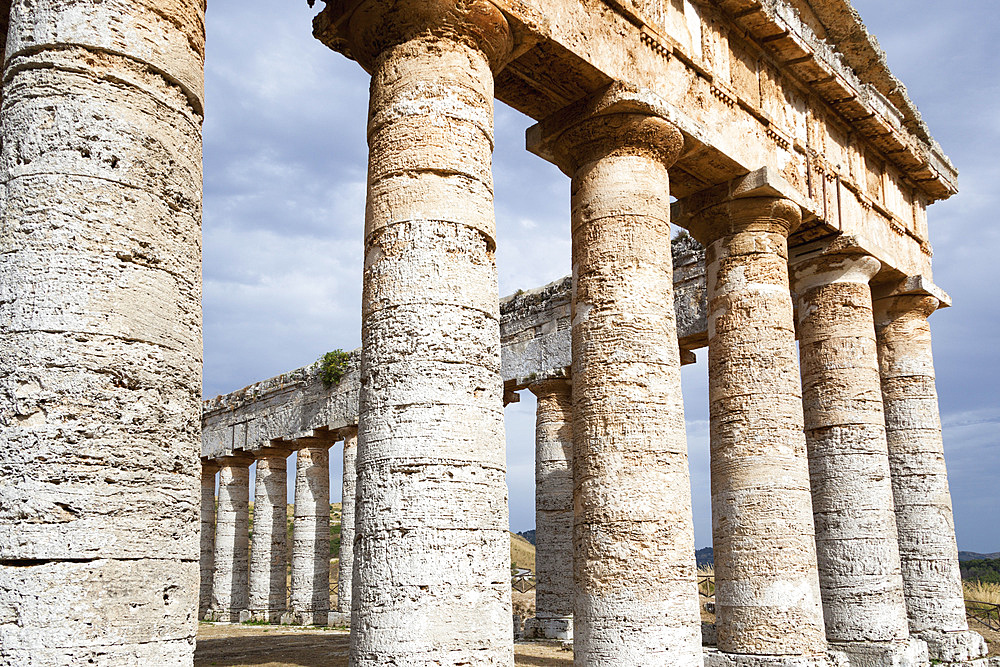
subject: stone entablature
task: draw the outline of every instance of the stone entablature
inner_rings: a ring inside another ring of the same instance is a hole
[[[314,435],[314,431],[334,431],[357,424],[359,382],[358,353],[351,351],[348,369],[339,384],[326,388],[320,378],[318,364],[312,364],[205,401],[202,420],[202,457],[212,459],[240,450],[253,451],[276,441],[290,441]],[[502,375],[506,392],[517,391],[543,379],[566,376],[572,361],[570,345],[570,305],[571,277],[566,277],[538,288],[519,292],[501,299]],[[673,240],[675,312],[678,324],[678,338],[685,362],[693,360],[691,351],[707,344],[704,261],[704,250],[692,239],[685,235]]]
[[[789,182],[806,213],[800,235],[821,235],[841,231],[858,237],[864,248],[883,263],[884,270],[930,276],[930,248],[926,226],[926,205],[956,193],[957,171],[934,141],[902,86],[889,71],[882,52],[846,0],[781,1],[775,0],[686,0],[682,2],[606,0],[605,9],[579,0],[501,0],[496,3],[511,22],[515,45],[509,61],[496,77],[496,98],[541,121],[613,81],[652,93],[661,114],[683,131],[685,150],[670,170],[671,194],[679,199],[767,166]],[[339,21],[351,14],[358,0],[331,1],[313,24],[319,40],[351,56]]]

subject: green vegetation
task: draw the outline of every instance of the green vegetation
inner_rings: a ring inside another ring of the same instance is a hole
[[[960,563],[962,578],[969,581],[976,581],[988,583],[1000,584],[1000,559],[980,559],[964,561]]]
[[[349,354],[340,349],[326,353],[320,360],[320,370],[319,374],[325,388],[329,388],[339,383],[347,370],[349,359]]]

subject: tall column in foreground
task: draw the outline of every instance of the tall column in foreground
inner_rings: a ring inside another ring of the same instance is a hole
[[[828,246],[811,252],[792,262],[792,286],[798,297],[798,323],[806,441],[808,451],[819,575],[827,640],[860,661],[878,659],[877,664],[914,665],[928,662],[924,642],[909,640],[901,572],[873,320],[870,281],[882,266],[876,259],[850,246],[850,238],[841,237]]]
[[[329,579],[330,553],[329,443],[308,439],[297,441],[297,444],[309,443],[297,450],[293,536],[291,563],[291,582],[290,609],[296,622],[306,625],[327,625],[330,605],[330,583]]]
[[[986,646],[980,634],[969,631],[965,612],[950,493],[945,463],[928,318],[939,306],[939,300],[928,293],[893,294],[875,300],[875,319],[891,473],[906,603],[911,633],[927,641],[931,658],[947,663],[972,660],[986,655]]]
[[[257,462],[255,483],[253,529],[249,575],[249,593],[248,606],[252,619],[258,621],[277,622],[287,609],[286,584],[288,561],[287,536],[287,460],[289,450],[266,448],[255,452]]]
[[[338,596],[337,611],[350,616],[351,610],[355,536],[355,523],[357,428],[352,427],[341,431],[344,437],[343,458],[341,525],[341,539],[339,555]]]
[[[529,389],[537,398],[535,444],[536,582],[536,616],[525,623],[525,633],[530,637],[554,639],[572,639],[572,618],[574,601],[573,558],[573,445],[571,384],[568,379],[554,379],[530,385]]]
[[[240,454],[219,459],[220,468],[216,528],[216,541],[211,614],[212,621],[241,622],[240,614],[248,610],[249,547],[249,467],[253,461],[252,455]]]
[[[491,158],[493,146],[493,69],[501,66],[512,44],[503,14],[489,0],[368,0],[343,22],[349,53],[373,74],[368,131],[370,151],[363,288],[361,382],[357,475],[358,493],[351,664],[511,664],[512,658],[508,520],[500,366],[499,315]]]
[[[709,336],[709,389],[711,432],[711,478],[715,558],[718,653],[707,664],[728,664],[726,654],[749,654],[757,665],[824,665],[826,646],[818,578],[808,466],[804,436],[801,391],[787,263],[787,236],[800,222],[799,206],[777,197],[752,197],[729,198],[692,215],[692,233],[706,248]]]
[[[216,474],[220,467],[215,461],[207,460],[201,460],[201,498],[200,513],[201,517],[200,534],[200,582],[198,619],[204,619],[207,611],[211,608],[211,602],[215,556],[216,484]]]
[[[529,129],[529,142],[549,140],[555,161],[572,179],[572,237],[573,283],[572,322],[573,380],[574,558],[575,578],[574,637],[576,664],[624,667],[663,664],[679,666],[702,665],[702,655],[689,475],[673,292],[668,169],[683,146],[682,134],[671,124],[651,111],[632,92],[613,86]]]
[[[86,2],[76,0],[12,0],[5,51],[0,176],[0,484],[0,664],[191,664],[198,607],[201,343],[200,262],[202,80],[204,55],[204,4],[201,0]]]

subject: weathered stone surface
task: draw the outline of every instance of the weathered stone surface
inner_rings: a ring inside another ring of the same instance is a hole
[[[508,518],[506,500],[498,301],[491,164],[493,144],[493,68],[501,66],[511,46],[507,21],[491,2],[438,0],[394,3],[363,2],[349,14],[337,4],[339,33],[372,76],[368,137],[370,150],[362,309],[361,389],[358,428],[355,577],[352,601],[352,664],[508,664],[512,661]]]
[[[812,510],[803,423],[799,369],[795,353],[794,325],[787,267],[787,234],[799,224],[800,208],[781,198],[753,197],[726,200],[696,215],[693,233],[706,247],[708,306],[713,532],[715,556],[718,649],[728,654],[746,654],[784,665],[821,663],[826,648],[817,571]]]
[[[804,252],[792,262],[792,286],[798,298],[798,323],[806,441],[808,451],[819,574],[827,638],[830,642],[889,643],[897,646],[886,650],[886,656],[901,654],[909,636],[899,554],[872,309],[870,281],[880,268],[879,261],[850,247],[842,237],[832,244]],[[858,648],[865,656],[872,652]]]
[[[941,432],[928,318],[941,303],[935,297],[917,293],[875,298],[874,313],[886,424],[891,478],[893,488],[905,597],[911,634],[927,639],[931,658],[948,661],[976,659],[985,656],[985,644],[976,633],[968,631]]]
[[[572,618],[574,603],[573,517],[573,454],[571,385],[567,379],[545,381],[529,387],[537,398],[535,445],[535,515],[535,571],[536,577],[535,600],[536,616],[525,621],[525,633],[528,638],[559,639],[573,639]]]
[[[681,149],[681,133],[659,117],[586,102],[564,114],[566,122],[543,122],[543,131],[559,132],[555,149],[561,156],[560,168],[572,176],[573,299],[572,310],[573,387],[574,563],[575,570],[574,649],[576,665],[701,665],[701,636],[695,576],[693,533],[670,251],[668,167]]]
[[[252,540],[250,556],[248,607],[252,620],[276,623],[287,609],[286,582],[288,563],[287,532],[287,459],[289,451],[266,449],[256,451],[256,467]]]
[[[200,542],[200,584],[198,618],[203,619],[211,607],[215,553],[216,486],[216,475],[220,466],[214,461],[201,460],[201,469]]]
[[[291,557],[291,582],[290,609],[296,623],[325,625],[330,608],[329,573],[330,549],[329,443],[307,440],[297,443],[304,446],[297,450],[292,552]]]
[[[199,467],[197,442],[201,356],[200,262],[202,3],[96,3],[71,0],[12,1],[4,58],[0,220],[0,480],[0,665],[58,664],[99,658],[106,665],[190,662],[197,614]]]
[[[344,437],[341,512],[341,539],[339,557],[338,600],[337,611],[346,615],[348,624],[351,611],[352,589],[354,562],[355,526],[357,432],[357,428],[348,428],[341,432]]]
[[[249,552],[249,467],[253,459],[244,454],[231,456],[220,460],[219,487],[216,516],[214,568],[210,620],[225,622],[239,622],[240,613],[248,610]]]

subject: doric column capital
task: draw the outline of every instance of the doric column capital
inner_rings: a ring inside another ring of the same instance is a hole
[[[268,446],[253,451],[252,453],[257,460],[263,459],[280,458],[287,458],[293,450],[288,447],[272,446]]]
[[[924,294],[898,294],[879,298],[874,301],[874,315],[876,328],[880,329],[898,320],[916,317],[926,319],[940,307],[941,303],[936,297]]]
[[[314,35],[332,48],[358,61],[367,71],[371,72],[379,55],[408,42],[429,42],[445,40],[463,43],[483,53],[495,72],[505,63],[513,46],[511,29],[502,12],[490,0],[398,0],[392,3],[381,0],[332,0],[314,22]]]
[[[789,267],[792,290],[800,296],[817,287],[837,283],[847,283],[868,284],[881,268],[881,263],[858,246],[850,236],[839,236],[834,241],[812,244],[790,251]]]
[[[756,232],[779,235],[785,238],[795,230],[801,222],[801,209],[797,204],[786,198],[775,196],[760,196],[743,198],[730,198],[705,208],[698,215],[692,216],[689,222],[689,231],[694,238],[707,247],[720,238],[747,232]],[[755,237],[751,242],[759,242],[759,237]]]
[[[537,397],[554,394],[561,393],[568,395],[571,391],[571,381],[567,378],[551,378],[532,383],[528,386],[528,390]]]
[[[215,459],[215,463],[220,467],[249,467],[256,460],[253,452],[239,450],[222,457]]]
[[[210,459],[206,457],[202,457],[200,460],[203,474],[208,473],[213,473],[213,474],[219,470],[220,466],[217,460],[213,459]]]
[[[558,112],[528,130],[527,142],[529,150],[553,162],[565,173],[571,177],[584,165],[606,157],[618,155],[646,155],[666,166],[671,166],[683,150],[684,138],[677,126],[664,117],[648,92],[634,89],[616,83]]]

